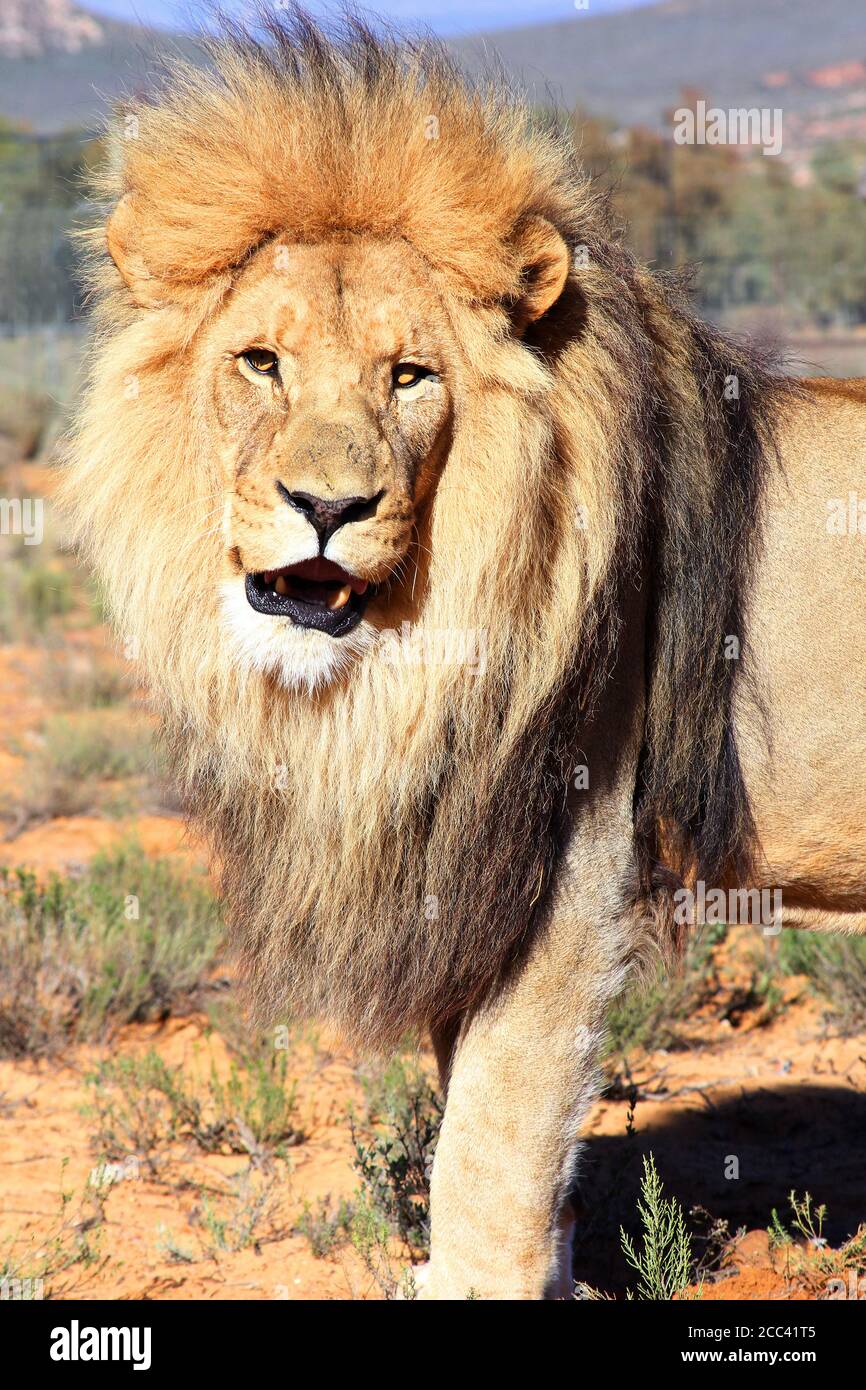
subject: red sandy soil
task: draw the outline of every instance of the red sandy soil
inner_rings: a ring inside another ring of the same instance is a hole
[[[195,1155],[178,1148],[167,1155],[157,1183],[145,1175],[124,1177],[109,1185],[97,1261],[88,1269],[76,1266],[56,1279],[54,1296],[112,1299],[261,1299],[376,1298],[382,1295],[351,1250],[342,1249],[331,1259],[315,1259],[306,1238],[291,1231],[307,1200],[313,1205],[320,1197],[349,1197],[357,1185],[351,1166],[351,1138],[346,1118],[348,1105],[361,1099],[351,1059],[318,1043],[299,1042],[292,1051],[292,1074],[299,1079],[298,1124],[306,1136],[303,1143],[288,1150],[289,1162],[277,1164],[279,1199],[274,1219],[263,1232],[262,1242],[236,1252],[212,1250],[194,1215],[200,1196],[188,1183],[220,1188],[249,1167],[244,1155]],[[0,1189],[3,1195],[2,1234],[15,1230],[19,1252],[35,1232],[47,1237],[57,1228],[62,1159],[67,1159],[61,1185],[75,1194],[69,1208],[70,1221],[88,1218],[87,1187],[96,1161],[80,1111],[94,1100],[84,1078],[103,1054],[97,1049],[80,1049],[61,1064],[0,1062]],[[203,1073],[214,1059],[222,1074],[228,1069],[227,1049],[217,1035],[206,1038],[202,1020],[195,1018],[127,1029],[109,1050],[116,1056],[154,1047],[166,1063]],[[193,1263],[177,1263],[164,1248],[168,1235],[195,1257]]]
[[[698,1201],[716,1216],[728,1216],[732,1235],[740,1224],[755,1224],[701,1289],[704,1299],[802,1299],[827,1296],[827,1278],[805,1278],[802,1269],[770,1251],[765,1229],[774,1205],[787,1221],[786,1195],[791,1186],[828,1202],[837,1243],[856,1228],[860,1207],[866,1076],[863,1039],[825,1039],[815,1008],[803,1006],[765,1029],[723,1030],[723,1036],[691,1051],[647,1054],[633,1070],[639,1088],[634,1139],[626,1136],[627,1099],[601,1099],[588,1116],[582,1217],[592,1228],[585,1246],[577,1245],[577,1276],[596,1288],[621,1295],[630,1279],[617,1246],[619,1221],[636,1234],[635,1205],[641,1153],[651,1150],[667,1186],[687,1208]],[[142,1166],[139,1176],[115,1182],[108,1190],[97,1264],[86,1270],[75,1266],[55,1280],[55,1296],[102,1298],[374,1299],[383,1296],[352,1251],[344,1247],[324,1259],[313,1258],[306,1237],[290,1232],[306,1203],[351,1196],[356,1187],[347,1110],[363,1106],[355,1058],[319,1038],[301,1038],[290,1047],[290,1075],[298,1079],[298,1123],[306,1137],[278,1167],[280,1200],[274,1225],[284,1233],[237,1253],[209,1251],[194,1212],[201,1198],[186,1182],[218,1187],[248,1167],[245,1156],[198,1155],[178,1148],[168,1151],[157,1183]],[[109,1049],[81,1048],[60,1061],[0,1061],[0,1246],[14,1231],[18,1250],[36,1234],[43,1240],[56,1228],[61,1185],[75,1194],[68,1211],[87,1220],[87,1179],[97,1161],[81,1111],[94,1097],[83,1079],[102,1055],[127,1055],[153,1047],[168,1064],[202,1076],[213,1058],[224,1073],[228,1056],[224,1042],[196,1017],[127,1028]],[[723,1178],[723,1162],[732,1153],[740,1155],[741,1177],[734,1183]],[[195,1259],[179,1264],[165,1250],[167,1232]]]
[[[153,815],[106,820],[99,816],[58,817],[28,829],[0,847],[0,862],[32,868],[41,879],[52,872],[73,873],[100,851],[108,850],[133,836],[149,856],[160,857],[172,856],[191,861],[204,862],[204,851],[179,818]]]

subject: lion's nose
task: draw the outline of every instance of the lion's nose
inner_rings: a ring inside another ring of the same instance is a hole
[[[301,491],[290,491],[278,480],[277,489],[284,501],[304,514],[316,532],[319,539],[320,551],[324,551],[331,536],[341,527],[351,521],[360,520],[372,513],[382,493],[369,496],[355,496],[343,498],[323,498]]]

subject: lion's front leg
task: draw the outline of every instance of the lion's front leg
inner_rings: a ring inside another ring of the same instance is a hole
[[[545,937],[510,989],[465,1024],[453,1049],[444,1120],[434,1163],[431,1187],[431,1259],[418,1296],[437,1299],[540,1299],[572,1296],[571,1255],[572,1214],[568,1197],[573,1177],[580,1125],[597,1089],[598,1055],[607,1003],[623,984],[626,935],[609,925],[595,931],[575,929],[574,923],[561,923]]]

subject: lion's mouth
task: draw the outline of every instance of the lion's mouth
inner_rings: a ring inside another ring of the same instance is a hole
[[[258,572],[248,572],[246,576],[246,594],[249,604],[258,612],[271,616],[288,618],[299,627],[317,629],[333,637],[341,637],[353,629],[361,618],[373,591],[369,584],[323,556],[290,566]]]

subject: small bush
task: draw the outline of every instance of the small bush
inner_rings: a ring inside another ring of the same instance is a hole
[[[218,1119],[225,1126],[229,1145],[236,1128],[241,1147],[237,1151],[253,1152],[253,1145],[279,1152],[284,1148],[301,1142],[304,1136],[295,1123],[296,1085],[287,1081],[288,1057],[286,1052],[273,1051],[268,1058],[258,1055],[247,1056],[242,1062],[232,1061],[227,1081],[222,1082],[212,1069],[210,1081],[210,1092]]]
[[[227,1187],[215,1197],[212,1193],[202,1193],[200,1202],[190,1215],[190,1224],[199,1227],[202,1233],[203,1254],[211,1259],[223,1252],[235,1252],[250,1248],[256,1249],[265,1242],[284,1239],[288,1232],[280,1217],[282,1192],[278,1179],[255,1171],[252,1166],[230,1178]]]
[[[74,606],[74,589],[70,573],[57,558],[45,558],[41,547],[27,547],[22,543],[12,548],[5,548],[0,560],[0,642],[30,642],[46,633],[53,621],[68,614]]]
[[[61,777],[81,780],[93,778],[116,779],[141,775],[154,766],[154,748],[151,730],[147,722],[132,720],[127,711],[88,711],[74,716],[66,715],[55,716],[47,721],[44,730],[44,759]]]
[[[123,671],[113,659],[83,655],[61,659],[53,653],[45,672],[49,698],[53,704],[70,708],[90,710],[109,708],[122,702],[129,692],[129,684]]]
[[[296,1231],[307,1238],[312,1254],[317,1258],[323,1258],[331,1254],[339,1246],[352,1238],[355,1209],[354,1204],[344,1199],[332,1207],[329,1197],[320,1201],[314,1209],[306,1202],[301,1216],[296,1223]]]
[[[0,869],[0,1053],[16,1055],[47,1050],[67,1039],[94,1039],[129,1021],[165,1016],[194,1002],[213,963],[223,934],[219,909],[202,878],[180,872],[167,861],[149,860],[140,849],[130,846],[96,857],[80,880],[55,877],[42,885],[27,871]]]
[[[643,1230],[643,1247],[639,1254],[624,1229],[620,1228],[621,1244],[628,1263],[639,1275],[637,1298],[642,1300],[667,1301],[683,1295],[689,1283],[692,1264],[691,1243],[682,1209],[674,1197],[666,1200],[652,1153],[644,1156],[643,1165],[644,1171],[638,1208]]]
[[[106,1060],[87,1079],[94,1088],[94,1113],[98,1122],[93,1144],[101,1157],[113,1161],[134,1157],[147,1161],[155,1171],[154,1155],[161,1146],[178,1141],[190,1142],[206,1153],[246,1153],[258,1158],[264,1152],[279,1154],[304,1138],[295,1123],[296,1087],[287,1080],[287,1054],[273,1054],[268,1065],[258,1056],[244,1065],[232,1063],[228,1080],[221,1081],[212,1062],[207,1078],[192,1077],[184,1067],[169,1067],[152,1049],[143,1055]]]
[[[866,1266],[866,1225],[862,1225],[837,1249],[831,1248],[824,1234],[824,1224],[827,1217],[827,1207],[823,1204],[815,1205],[810,1193],[806,1192],[801,1199],[793,1189],[788,1196],[791,1226],[790,1231],[776,1208],[772,1209],[768,1232],[770,1250],[774,1256],[784,1255],[786,1278],[797,1277],[811,1283],[818,1279],[838,1278],[851,1270],[859,1272]]]
[[[368,1115],[376,1124],[369,1139],[362,1138],[353,1120],[352,1131],[355,1153],[354,1166],[362,1181],[362,1194],[371,1211],[379,1216],[391,1232],[399,1236],[416,1252],[422,1255],[429,1251],[429,1188],[434,1154],[442,1119],[443,1107],[437,1095],[418,1066],[396,1057],[382,1074],[365,1082],[368,1099]]]
[[[0,1244],[0,1300],[56,1298],[69,1297],[107,1264],[109,1258],[101,1252],[104,1229],[104,1193],[89,1183],[75,1202],[75,1193],[63,1186],[68,1159],[62,1159],[58,1213],[47,1229],[41,1227],[23,1234],[14,1233]]]
[[[31,564],[23,570],[20,582],[20,591],[24,614],[37,634],[43,634],[51,619],[65,615],[71,611],[74,602],[72,581],[68,571],[56,564]]]
[[[401,1289],[405,1297],[414,1297],[414,1281],[411,1270],[401,1269],[402,1261],[395,1261],[393,1248],[393,1231],[391,1223],[374,1202],[360,1195],[354,1204],[351,1222],[350,1237],[351,1244],[368,1273],[389,1300],[396,1298]]]
[[[630,986],[612,1006],[607,1017],[607,1052],[622,1055],[634,1048],[671,1048],[684,1045],[680,1025],[693,1014],[697,1007],[716,992],[718,981],[713,958],[714,949],[726,938],[727,928],[723,925],[706,925],[692,937],[682,965],[675,973],[660,970],[651,981]]]
[[[778,966],[784,974],[798,974],[807,976],[816,992],[827,1002],[829,1019],[844,1033],[855,1034],[866,1025],[866,939],[831,935],[821,935],[787,928],[779,935]]]
[[[150,726],[142,719],[135,719],[125,710],[91,710],[72,715],[57,715],[45,721],[42,744],[30,756],[18,812],[23,821],[78,814],[95,808],[100,798],[100,785],[148,775],[156,781],[160,774],[159,762]]]
[[[212,1183],[195,1185],[199,1198],[189,1214],[189,1225],[197,1231],[196,1249],[181,1240],[163,1224],[157,1227],[157,1249],[174,1264],[194,1264],[203,1259],[216,1260],[222,1254],[251,1248],[258,1252],[263,1243],[285,1239],[289,1231],[282,1218],[284,1192],[282,1182],[277,1176],[261,1172],[252,1165],[230,1177],[224,1185],[217,1187]]]

